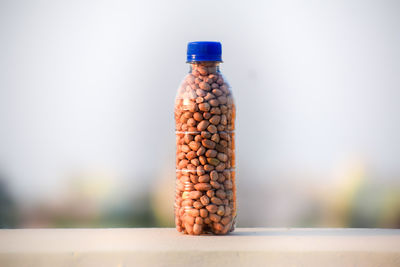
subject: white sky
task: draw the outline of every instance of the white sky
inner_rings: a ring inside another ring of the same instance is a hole
[[[17,194],[30,198],[51,192],[69,179],[71,173],[102,169],[122,184],[128,180],[140,189],[145,182],[142,178],[159,175],[161,169],[173,170],[174,162],[173,101],[176,89],[188,68],[184,61],[187,41],[204,40],[222,41],[224,63],[221,69],[232,85],[237,105],[237,167],[253,174],[252,179],[268,179],[267,173],[304,177],[304,173],[316,173],[328,178],[337,165],[358,156],[370,167],[377,179],[400,177],[400,51],[400,3],[395,1],[161,1],[2,1],[0,5],[0,170]]]

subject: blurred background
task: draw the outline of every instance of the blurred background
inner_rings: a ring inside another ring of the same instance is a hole
[[[175,143],[173,112],[174,99],[177,88],[188,69],[185,59],[187,41],[214,40],[222,42],[224,63],[221,69],[232,85],[237,107],[237,144],[238,226],[313,227],[371,227],[400,228],[400,2],[396,1],[187,1],[21,1],[1,0],[0,5],[0,228],[36,227],[140,227],[173,226]]]

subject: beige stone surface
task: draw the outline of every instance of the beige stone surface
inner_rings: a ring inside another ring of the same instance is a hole
[[[137,228],[133,229],[38,229],[0,230],[0,267],[39,266],[94,266],[98,267],[109,266],[261,266],[400,266],[400,230],[382,229],[282,229],[260,228],[238,228],[232,235],[222,236],[186,236],[178,233],[175,229],[159,228]]]

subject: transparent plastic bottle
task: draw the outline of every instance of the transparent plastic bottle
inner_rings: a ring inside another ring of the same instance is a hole
[[[178,90],[175,102],[176,144],[176,178],[175,219],[176,229],[180,232],[193,235],[206,234],[226,234],[234,230],[236,217],[235,151],[235,106],[229,84],[221,73],[219,66],[221,62],[221,44],[217,42],[192,42],[188,44],[187,61],[190,65],[189,73],[185,77]]]

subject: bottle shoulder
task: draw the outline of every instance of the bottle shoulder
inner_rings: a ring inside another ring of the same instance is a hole
[[[206,101],[213,99],[217,99],[220,97],[233,98],[231,87],[225,76],[221,72],[207,73],[205,76],[198,72],[190,72],[184,77],[177,90],[176,99],[194,99],[199,102]]]

